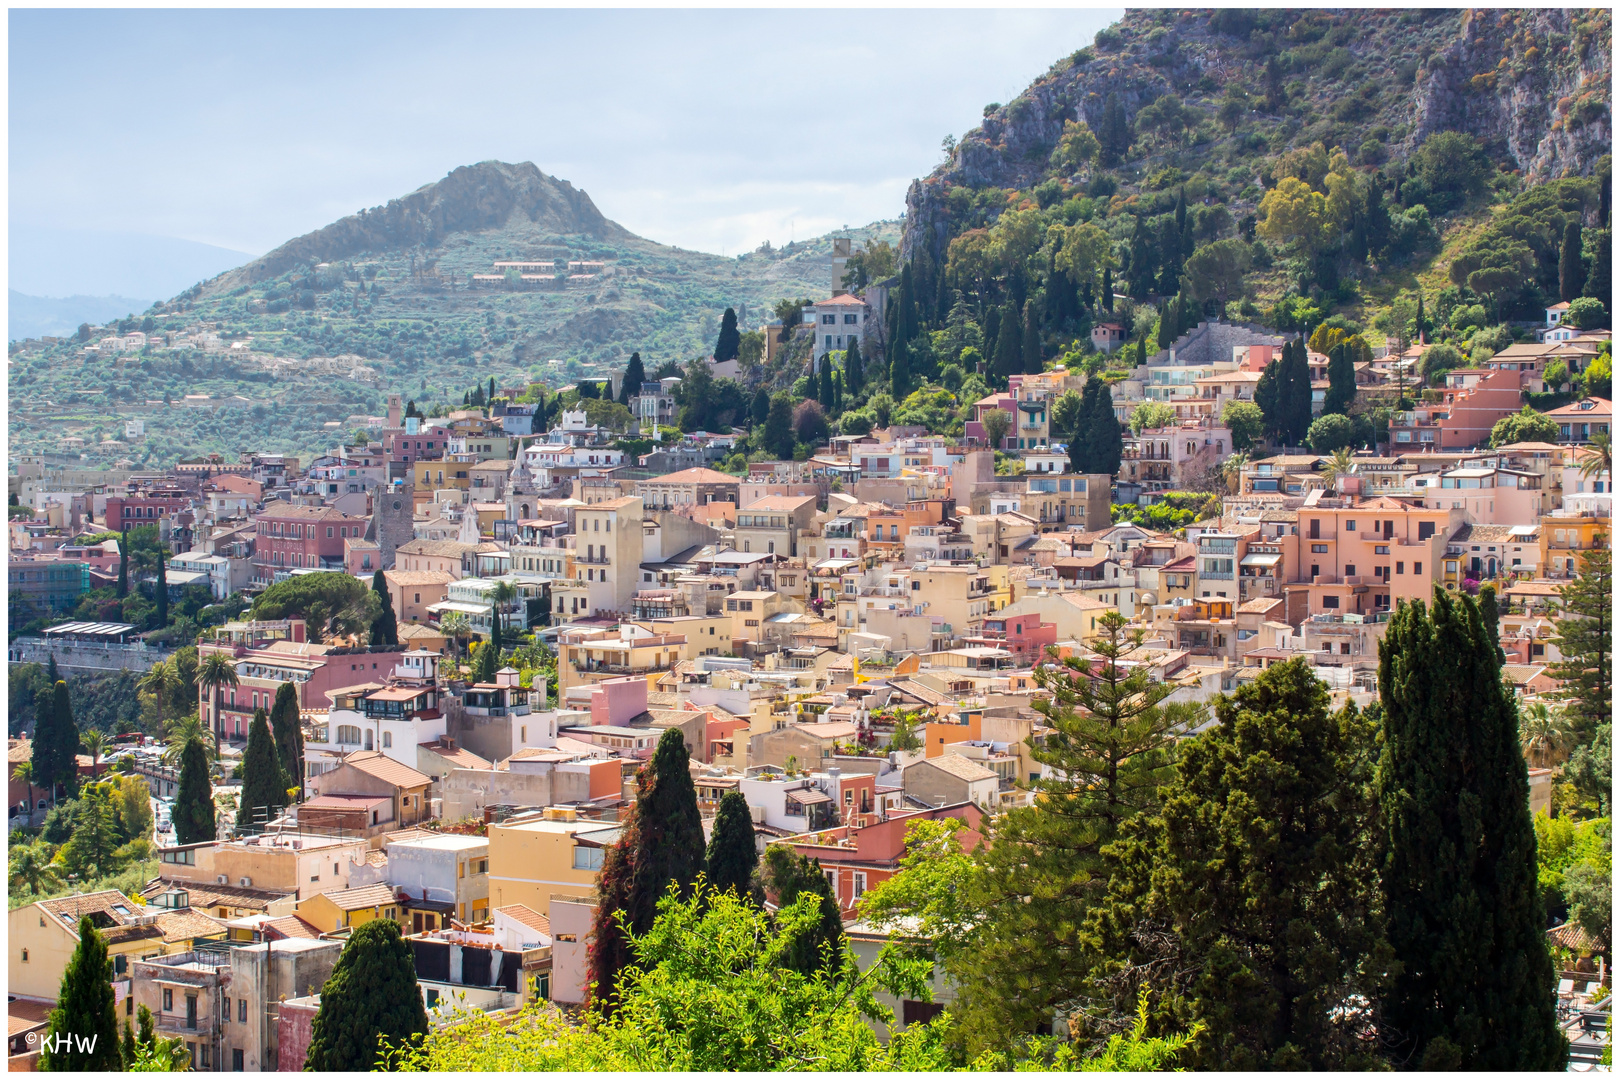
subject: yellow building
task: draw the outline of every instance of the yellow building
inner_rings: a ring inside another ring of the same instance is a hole
[[[353,889],[317,894],[299,902],[296,915],[324,933],[360,926],[375,919],[385,918],[398,923],[400,908],[393,890],[389,885],[377,884]]]
[[[570,687],[594,683],[627,675],[654,676],[671,668],[682,659],[687,647],[686,639],[679,635],[657,635],[625,638],[620,631],[582,629],[564,631],[559,637],[559,692]]]
[[[466,491],[470,488],[470,464],[451,460],[429,460],[412,463],[412,472],[415,497],[417,501],[433,502],[432,492],[447,489]]]
[[[489,825],[489,902],[492,910],[515,904],[522,904],[550,918],[551,894],[558,892],[576,895],[593,891],[606,847],[616,841],[620,832],[617,823],[579,818],[573,808],[550,808],[538,814],[517,817]]]
[[[959,635],[979,626],[985,617],[1007,606],[1010,598],[1007,567],[1003,565],[983,567],[948,565],[929,565],[914,571],[911,576],[911,590],[907,599],[931,617],[940,618]]]
[[[731,654],[734,618],[730,613],[723,612],[713,615],[683,615],[635,620],[637,624],[646,628],[655,636],[684,637],[686,643],[680,652],[680,660],[687,660],[706,655],[722,655]]]
[[[1568,580],[1577,576],[1581,568],[1581,553],[1608,546],[1611,527],[1610,518],[1606,516],[1569,515],[1555,514],[1542,519],[1540,523],[1541,535],[1541,567],[1546,578]]]

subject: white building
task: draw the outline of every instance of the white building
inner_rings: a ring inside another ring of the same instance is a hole
[[[845,293],[810,305],[804,309],[804,321],[813,327],[814,336],[813,357],[818,366],[828,353],[845,351],[853,341],[859,340],[863,358],[869,356],[872,337],[876,331],[872,308],[864,299],[853,294]]]
[[[358,751],[375,750],[415,771],[418,765],[418,745],[440,740],[447,731],[437,683],[438,654],[424,650],[411,650],[401,655],[400,661],[387,676],[387,686],[366,683],[327,692],[332,704],[329,710],[304,715],[306,776],[315,777],[336,768],[343,756]]]

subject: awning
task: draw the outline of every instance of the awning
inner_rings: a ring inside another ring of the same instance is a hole
[[[461,601],[444,601],[428,606],[427,611],[437,614],[454,611],[470,615],[488,616],[491,606]]]
[[[801,789],[788,792],[786,796],[788,800],[803,806],[808,806],[833,802],[832,797],[816,789]]]
[[[1281,554],[1273,553],[1267,554],[1246,554],[1241,561],[1241,566],[1250,566],[1271,567],[1277,565],[1281,558]]]

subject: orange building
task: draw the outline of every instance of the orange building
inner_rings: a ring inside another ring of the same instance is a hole
[[[1464,510],[1417,507],[1379,496],[1350,506],[1301,507],[1299,511],[1299,572],[1286,591],[1307,590],[1309,614],[1366,615],[1389,611],[1399,600],[1429,600],[1434,585],[1440,581],[1447,539],[1467,521]]]

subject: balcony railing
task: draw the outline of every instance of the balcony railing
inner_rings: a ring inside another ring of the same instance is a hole
[[[182,1012],[161,1012],[157,1014],[156,1026],[159,1031],[193,1038],[214,1035],[220,1026],[216,1017],[204,1011],[205,1000],[199,997],[199,1014],[194,1018],[189,1018]]]

